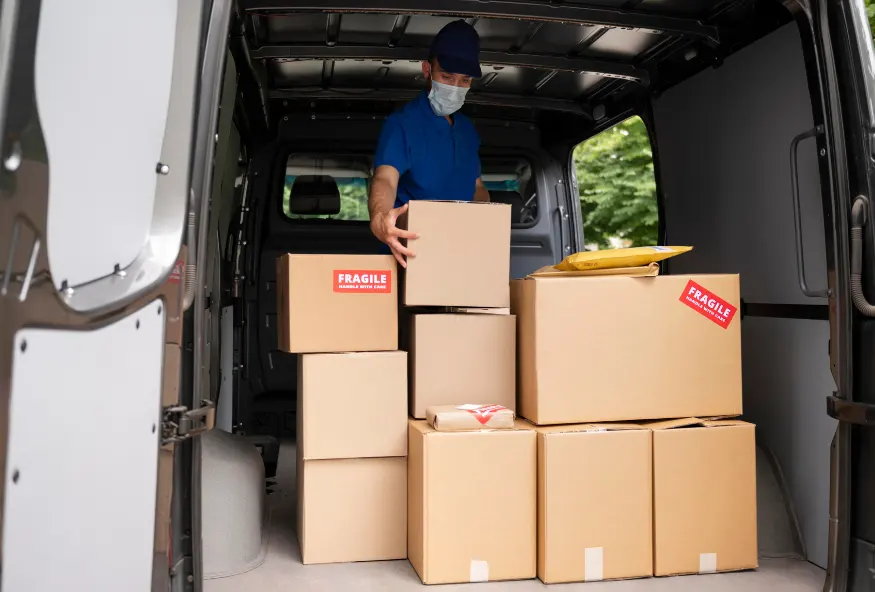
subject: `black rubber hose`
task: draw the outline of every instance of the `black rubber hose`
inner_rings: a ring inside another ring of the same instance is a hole
[[[850,278],[852,299],[855,306],[860,313],[867,317],[875,317],[875,307],[867,301],[863,290],[862,281],[864,226],[866,222],[869,201],[859,196],[855,201],[852,208],[851,217],[852,228],[850,232],[851,244],[851,271]]]

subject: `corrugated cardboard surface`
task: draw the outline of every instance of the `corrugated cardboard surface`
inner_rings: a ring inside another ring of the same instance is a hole
[[[299,454],[298,493],[298,535],[304,564],[403,559],[407,557],[406,525],[407,521],[407,462],[405,458],[386,458],[323,460],[301,460]]]
[[[404,288],[404,304],[413,306],[509,307],[509,300],[511,207],[505,204],[468,202],[411,201],[407,214],[398,222],[417,234],[420,238],[409,241],[409,248],[417,255],[408,259]]]
[[[426,411],[426,420],[431,427],[438,431],[467,431],[487,429],[512,429],[514,425],[515,415],[513,411],[499,405],[479,405],[463,404],[465,405],[428,407]]]
[[[647,577],[653,574],[652,513],[652,438],[650,431],[637,425],[596,425],[555,426],[538,429],[538,577],[546,583],[593,581]]]
[[[299,445],[304,459],[326,459],[407,456],[407,352],[371,352],[338,354],[304,354],[300,356],[298,376],[298,414],[302,419],[302,431],[297,432]]]
[[[389,351],[397,349],[397,281],[396,264],[393,257],[380,255],[284,255],[277,260],[278,327],[279,349],[294,353],[307,353],[361,351]],[[335,292],[335,275],[336,271],[388,271],[391,275],[389,292]]]
[[[497,404],[516,410],[515,336],[516,318],[510,315],[453,314],[431,314],[413,316],[410,347],[410,410],[412,417],[425,418],[426,407],[467,404]]]
[[[757,567],[757,531],[755,441],[754,425],[738,421],[695,421],[698,426],[678,427],[653,423],[654,493],[654,572],[657,576],[717,571],[731,571]]]
[[[511,430],[468,432],[438,432],[429,427],[425,421],[410,420],[408,489],[409,501],[408,544],[410,561],[424,583],[433,584],[479,581],[485,576],[491,581],[534,578],[536,573],[536,433],[522,421]]]
[[[740,313],[736,313],[726,329],[680,301],[691,278],[736,308],[740,305],[738,275],[707,275],[697,276],[550,278],[517,280],[512,283],[512,310],[518,318],[519,415],[539,424],[616,421],[689,416],[739,415],[742,410],[741,376]]]

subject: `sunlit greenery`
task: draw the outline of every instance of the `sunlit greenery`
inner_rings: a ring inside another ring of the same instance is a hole
[[[864,4],[865,4],[870,26],[870,29],[875,30],[875,0],[864,0]]]
[[[584,223],[585,245],[606,248],[620,246],[643,246],[657,244],[658,212],[651,146],[645,125],[639,117],[633,117],[579,145],[573,152]]]

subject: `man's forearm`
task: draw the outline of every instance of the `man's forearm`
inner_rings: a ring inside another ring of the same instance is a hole
[[[376,216],[385,214],[394,208],[395,192],[391,184],[382,179],[374,179],[371,184],[368,201],[368,206],[370,218],[372,221]]]
[[[474,202],[489,202],[490,198],[489,193],[485,186],[479,184],[475,187],[474,198]]]

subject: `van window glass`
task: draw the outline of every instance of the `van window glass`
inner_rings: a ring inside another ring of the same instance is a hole
[[[482,172],[481,177],[483,184],[490,194],[491,201],[510,205],[512,225],[516,228],[531,226],[538,218],[535,176],[532,164],[523,156],[482,156],[481,161]]]
[[[296,177],[287,175],[283,192],[283,211],[286,216],[292,219],[316,219],[320,218],[327,219],[359,221],[369,221],[369,216],[367,204],[368,194],[368,186],[367,179],[354,177],[333,177],[339,189],[341,202],[339,214],[335,215],[305,215],[295,214],[290,211],[289,202],[292,186]]]
[[[285,216],[293,220],[326,219],[348,221],[369,221],[369,216],[367,204],[370,173],[370,162],[355,157],[335,156],[309,156],[292,154],[288,159],[282,198],[282,209]],[[302,214],[294,212],[290,204],[296,179],[313,176],[330,178],[336,185],[340,195],[340,207],[338,214]]]
[[[651,144],[645,123],[637,115],[581,143],[573,150],[573,163],[576,174],[582,214],[585,246],[589,250],[656,245],[658,240],[658,210]]]

